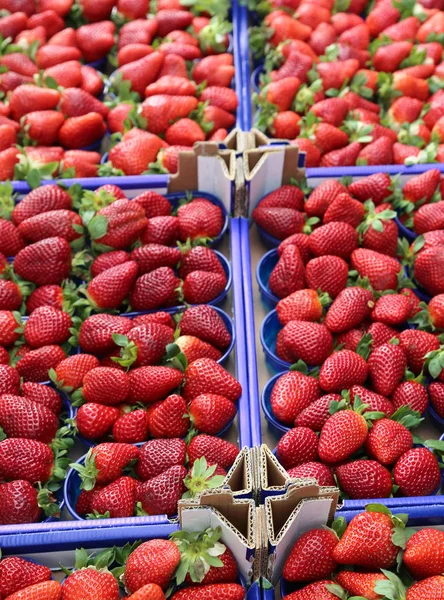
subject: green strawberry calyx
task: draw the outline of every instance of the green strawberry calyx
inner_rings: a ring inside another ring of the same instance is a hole
[[[436,350],[429,352],[425,355],[426,363],[426,367],[431,377],[434,379],[438,378],[442,371],[444,367],[444,346],[440,346],[439,350]]]
[[[417,324],[421,330],[432,331],[436,330],[436,327],[430,314],[427,303],[422,301],[419,304],[420,311],[413,316],[413,317],[409,319],[409,323]]]
[[[395,574],[393,572],[381,569],[382,573],[386,576],[387,580],[381,580],[376,582],[374,589],[375,592],[388,600],[406,600],[406,589],[403,583],[399,577]]]
[[[331,402],[329,410],[330,414],[333,414],[342,410],[351,410],[364,418],[369,428],[372,426],[372,421],[379,420],[385,417],[385,413],[378,411],[368,411],[369,405],[364,403],[363,402],[359,395],[355,394],[353,402],[353,406],[351,405],[350,394],[349,390],[344,390],[341,394],[343,398],[341,402],[333,401]]]
[[[12,212],[15,207],[15,199],[18,194],[14,194],[13,187],[11,183],[8,181],[0,184],[0,218],[10,220]]]
[[[384,221],[390,220],[394,219],[397,215],[395,211],[388,209],[383,210],[379,213],[376,213],[374,204],[372,200],[367,200],[364,204],[366,211],[366,215],[364,220],[357,228],[358,232],[361,236],[367,232],[371,228],[380,233],[383,233],[384,229]]]
[[[222,486],[225,479],[224,475],[214,475],[217,465],[208,466],[205,457],[201,457],[194,462],[191,472],[185,477],[184,482],[187,491],[183,494],[182,498],[187,499],[197,497],[203,490],[218,488]]]
[[[83,548],[77,549],[75,551],[75,561],[73,569],[69,569],[60,564],[60,566],[63,572],[68,576],[74,572],[84,569],[93,569],[102,572],[111,572],[115,577],[114,570],[109,571],[109,567],[116,562],[120,564],[119,556],[125,548],[110,547],[112,548],[107,548],[97,553],[88,554],[87,550]]]
[[[120,356],[113,356],[111,360],[125,367],[129,368],[137,360],[138,354],[138,348],[136,344],[128,339],[128,337],[120,334],[113,334],[112,338],[116,345],[121,348],[120,352]]]
[[[410,406],[406,405],[399,408],[391,415],[390,419],[397,422],[401,424],[408,429],[412,429],[418,426],[424,420],[421,416],[419,411],[414,411],[410,409]]]
[[[188,361],[185,355],[181,350],[177,343],[171,343],[166,346],[166,352],[164,356],[163,364],[174,368],[184,373],[188,365]],[[181,330],[176,330],[175,335],[179,332]]]
[[[71,463],[69,466],[73,469],[79,473],[81,481],[80,488],[90,492],[95,486],[96,482],[96,478],[99,472],[99,471],[96,465],[95,457],[92,447],[88,452],[85,458],[84,464],[76,463]]]
[[[46,516],[51,517],[60,517],[60,506],[56,503],[55,498],[52,492],[46,487],[39,485],[39,489],[37,497],[38,505],[44,512]]]
[[[336,596],[342,600],[348,600],[349,598],[348,594],[347,593],[340,585],[336,584],[326,584],[325,587],[329,592],[335,596]],[[353,600],[354,600],[361,597],[353,597]],[[352,600],[352,598],[349,599]]]
[[[193,583],[201,583],[211,567],[219,568],[225,566],[219,556],[223,555],[226,550],[226,546],[219,541],[222,534],[221,526],[215,529],[209,528],[202,532],[195,532],[179,531],[174,533],[170,536],[172,541],[176,544],[181,554],[181,559],[174,575],[177,585],[179,585],[184,582],[188,573]]]
[[[319,368],[314,368],[309,370],[307,364],[303,361],[301,359],[296,362],[297,363],[292,364],[289,368],[290,371],[297,371],[305,375],[317,378],[319,375]]]

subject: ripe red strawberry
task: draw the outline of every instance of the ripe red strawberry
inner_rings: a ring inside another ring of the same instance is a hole
[[[88,228],[92,239],[94,243],[103,245],[122,250],[129,248],[138,240],[146,227],[147,221],[143,208],[138,204],[126,199],[120,199],[99,210],[89,223]]]
[[[330,205],[339,194],[347,192],[347,189],[340,183],[336,180],[329,180],[322,183],[315,188],[311,193],[305,204],[305,210],[308,216],[312,216],[322,218]]]
[[[0,339],[0,345],[4,347],[8,347],[13,345],[20,337],[20,332],[21,318],[18,314],[11,311],[5,311],[0,311],[0,324],[1,328]]]
[[[173,216],[160,216],[149,219],[145,230],[142,236],[142,241],[143,245],[154,243],[167,246],[175,245],[179,235],[179,222],[177,217]]]
[[[122,477],[107,485],[93,496],[91,504],[93,514],[106,515],[112,518],[121,518],[133,516],[135,500],[135,481],[130,477]],[[108,591],[107,597],[110,592]]]
[[[27,481],[32,484],[39,482],[45,483],[51,475],[54,464],[54,459],[53,452],[49,446],[41,441],[16,438],[9,438],[0,442],[0,473],[4,481],[21,479]]]
[[[47,238],[54,237],[60,237],[66,239],[69,243],[82,237],[83,227],[81,217],[73,211],[65,210],[56,210],[54,211],[47,211],[29,218],[19,224],[18,230],[28,242],[34,243]]]
[[[341,126],[349,110],[347,102],[342,98],[329,98],[315,103],[310,109],[319,119],[332,125],[337,127]]]
[[[374,592],[375,586],[379,581],[387,581],[387,577],[381,572],[371,573],[366,573],[352,572],[344,570],[337,574],[335,578],[338,584],[342,586],[348,593],[354,596],[362,596],[371,600],[378,600],[381,596]]]
[[[106,125],[101,115],[95,112],[91,112],[81,116],[68,118],[61,127],[59,133],[59,140],[62,146],[66,148],[82,148],[88,146],[101,139],[104,135],[106,131]]]
[[[0,566],[1,583],[0,586],[0,593],[5,597],[9,596],[32,585],[50,580],[52,576],[49,568],[18,557],[7,557],[2,560]]]
[[[57,391],[48,386],[33,382],[24,382],[21,386],[21,392],[24,397],[37,403],[41,404],[51,410],[54,414],[59,415],[62,408],[62,403],[61,398]]]
[[[310,236],[310,250],[315,256],[332,255],[338,256],[347,261],[358,245],[358,235],[354,228],[347,223],[339,223],[333,222],[321,226],[314,231]]]
[[[175,341],[175,344],[179,347],[181,352],[185,355],[189,363],[200,358],[210,358],[217,361],[222,357],[222,353],[211,345],[193,336],[184,336],[180,335]]]
[[[318,381],[314,378],[297,371],[291,371],[283,375],[277,380],[273,388],[270,401],[272,410],[277,419],[285,424],[292,425],[299,414],[306,408],[321,395]]]
[[[297,427],[286,432],[279,442],[276,450],[276,454],[283,467],[288,470],[289,469],[309,461],[315,461],[318,456],[317,450],[318,444],[318,439],[314,431],[306,427]]]
[[[265,196],[260,202],[260,206],[264,207],[281,208],[291,208],[295,210],[303,212],[304,210],[304,195],[301,189],[294,185],[283,185]]]
[[[325,255],[310,260],[306,265],[306,269],[305,273],[307,284],[314,290],[320,290],[334,299],[346,286],[348,275],[348,265],[343,259],[337,256],[329,255]]]
[[[79,88],[71,87],[62,91],[62,97],[60,107],[61,112],[67,117],[78,117],[86,115],[89,113],[96,113],[100,115],[105,119],[109,114],[109,110],[107,106],[87,92]]]
[[[160,52],[154,52],[150,54],[120,67],[117,73],[121,73],[124,80],[130,81],[132,90],[136,92],[143,98],[146,87],[155,81],[164,60],[164,55]]]
[[[330,486],[335,485],[335,481],[330,469],[327,466],[317,462],[307,462],[288,470],[289,477],[293,479],[314,478],[320,486]]]
[[[419,203],[420,204],[430,202],[440,182],[440,172],[436,169],[432,169],[422,174],[412,178],[403,186],[403,195],[405,199],[415,204]]]
[[[77,60],[73,60],[66,63],[61,63],[53,66],[45,70],[43,77],[45,78],[50,77],[54,79],[59,86],[66,88],[76,88],[82,84],[82,77],[81,64]]]
[[[172,391],[180,386],[183,382],[183,375],[181,371],[169,367],[151,366],[137,368],[129,372],[129,376],[131,381],[131,388],[129,402],[133,404],[140,402],[144,404],[150,404],[166,398]]]
[[[417,283],[421,286],[431,295],[435,295],[443,293],[444,291],[441,281],[441,257],[444,253],[443,249],[439,246],[434,246],[420,252],[416,259],[414,269],[414,276]]]
[[[328,588],[331,586],[341,594],[343,589],[336,585],[333,580],[322,580],[303,587],[289,595],[290,600],[334,600],[338,597],[337,593],[330,592]]]
[[[71,249],[68,243],[64,238],[58,237],[50,237],[30,245],[20,251],[15,258],[14,263],[15,272],[23,278],[38,285],[59,284],[64,279],[68,277],[71,267]]]
[[[131,259],[128,253],[122,250],[116,250],[97,256],[99,257],[95,258],[91,266],[91,275],[93,278],[109,268],[122,264]]]
[[[168,540],[157,539],[145,542],[136,548],[129,556],[126,564],[123,579],[128,590],[133,593],[149,583],[154,583],[158,585],[163,589],[166,589],[181,559],[180,551],[175,543]]]
[[[82,568],[72,572],[63,582],[63,594],[66,600],[74,600],[79,596],[90,590],[98,593],[103,593],[110,600],[118,600],[119,596],[119,589],[117,581],[113,575],[106,569],[99,571],[95,568]]]
[[[401,294],[391,294],[389,295],[383,296],[377,300],[371,314],[372,320],[384,323],[388,325],[395,326],[401,325],[407,321],[409,317],[411,308],[410,301],[407,297]]]
[[[198,270],[188,274],[182,284],[182,290],[184,301],[190,304],[207,303],[212,301],[224,291],[227,281],[226,276],[219,273],[210,273]]]
[[[146,324],[135,327],[129,331],[125,339],[119,339],[117,343],[122,346],[120,364],[127,367],[129,363],[139,367],[154,364],[160,362],[165,352],[166,346],[174,341],[174,337],[172,329],[165,325],[158,323],[146,323]]]
[[[195,198],[190,202],[180,206],[178,212],[180,241],[185,241],[189,238],[193,240],[200,238],[216,238],[220,233],[223,226],[223,215],[220,207],[203,198]]]
[[[66,356],[64,351],[61,347],[53,345],[43,346],[34,350],[29,350],[26,354],[22,356],[17,364],[17,370],[22,378],[26,381],[37,382],[47,381],[49,377],[48,373],[50,369],[56,368],[61,361],[65,359]]]
[[[239,452],[238,448],[233,444],[220,438],[204,434],[199,434],[191,440],[187,448],[187,452],[190,465],[191,467],[197,459],[205,457],[207,464],[216,464],[227,470],[234,462]]]
[[[133,201],[138,203],[144,208],[146,217],[150,219],[157,216],[166,216],[171,215],[172,207],[168,200],[163,196],[153,191],[147,191],[133,198]]]
[[[324,155],[321,160],[320,166],[324,167],[347,166],[354,166],[361,151],[362,145],[358,142],[353,142],[344,148],[331,151]]]
[[[5,394],[0,397],[0,425],[5,433],[9,437],[35,439],[49,444],[54,438],[58,428],[58,420],[54,413],[41,404],[20,396]]]
[[[334,222],[343,222],[348,223],[355,229],[363,220],[365,212],[364,206],[358,201],[353,199],[349,194],[342,193],[337,195],[324,214],[323,221],[324,224]]]
[[[302,232],[305,223],[304,214],[291,208],[262,206],[260,205],[253,210],[253,217],[257,224],[264,229],[271,235],[277,239],[283,240],[291,235]]]
[[[54,110],[57,106],[60,100],[60,92],[52,89],[26,85],[20,85],[14,89],[10,95],[9,101],[12,115],[15,120],[19,121],[21,117],[32,111],[41,110]]]
[[[377,173],[352,182],[348,188],[349,192],[360,201],[363,202],[371,198],[375,206],[379,206],[386,198],[392,194],[391,185],[391,180],[388,174],[381,173]]]
[[[125,335],[133,326],[131,320],[117,315],[95,314],[86,319],[81,326],[79,334],[79,343],[83,351],[99,355],[116,350],[116,345],[112,338],[112,334],[118,334]]]
[[[82,480],[81,489],[92,490],[96,483],[105,484],[118,480],[122,475],[122,470],[133,460],[138,458],[139,454],[139,449],[129,444],[107,443],[103,443],[91,449],[86,457],[84,466],[77,463],[71,467],[79,472]]]
[[[176,277],[174,271],[169,267],[160,267],[139,277],[136,281],[130,296],[130,301],[131,307],[135,310],[145,310],[157,308],[164,306],[171,306],[177,303],[178,299],[178,295],[177,290],[180,284],[180,280]]]
[[[297,362],[299,359],[310,365],[321,365],[331,353],[333,350],[333,338],[329,330],[324,324],[305,321],[293,320],[286,324],[278,334],[276,342],[276,352],[280,358],[289,362]]]
[[[193,398],[188,408],[191,422],[195,429],[200,433],[204,433],[212,435],[218,434],[232,419],[236,413],[236,408],[232,401],[221,395],[213,394],[202,394]]]
[[[93,402],[110,406],[114,406],[125,402],[129,395],[130,391],[130,381],[126,372],[120,370],[107,367],[98,367],[88,371],[83,378],[83,384],[82,395],[86,402]]]
[[[428,395],[427,390],[422,383],[415,381],[404,381],[398,385],[392,395],[392,400],[395,407],[397,409],[403,406],[408,406],[411,410],[416,411],[422,414],[427,410],[428,404]]]
[[[180,262],[179,275],[183,280],[188,274],[194,271],[203,271],[220,274],[225,277],[225,272],[221,263],[218,257],[213,250],[202,246],[197,246],[187,250],[187,246],[181,247],[182,253]]]
[[[398,345],[390,343],[386,343],[373,350],[368,360],[368,372],[373,387],[376,392],[386,396],[390,396],[404,377],[404,372],[407,365],[407,359],[403,349]]]
[[[138,271],[138,265],[133,261],[128,261],[120,265],[108,269],[92,279],[87,288],[87,296],[91,304],[102,309],[118,308],[127,297],[136,279]]]
[[[21,306],[23,300],[22,291],[19,285],[11,281],[0,279],[0,310],[14,311],[18,310]]]
[[[99,367],[99,360],[94,356],[87,354],[80,353],[68,357],[61,361],[54,367],[54,371],[49,374],[52,380],[57,386],[70,392],[76,390],[82,386],[83,379],[88,372],[93,369]]]
[[[47,345],[58,344],[62,344],[67,341],[70,336],[70,328],[72,324],[71,317],[66,313],[50,306],[42,306],[33,311],[25,325],[24,330],[24,336],[27,343],[32,347],[36,348]]]
[[[339,466],[336,470],[336,475],[341,488],[351,499],[372,498],[383,498],[390,497],[392,490],[392,480],[390,471],[376,461],[370,460],[357,460]]]
[[[331,416],[322,428],[319,440],[318,452],[322,462],[330,464],[338,463],[349,458],[365,443],[368,433],[368,427],[365,418],[360,414],[351,410],[341,410]]]
[[[294,292],[305,288],[305,270],[301,255],[296,246],[291,245],[286,247],[282,253],[277,264],[273,269],[270,275],[268,284],[270,289],[273,294],[280,298],[284,298]]]
[[[399,272],[402,271],[402,266],[397,260],[393,258],[368,249],[360,248],[352,252],[351,259],[352,267],[357,270],[361,277],[367,277],[373,289],[378,290],[397,289]]]
[[[372,292],[363,288],[357,287],[349,287],[340,292],[334,301],[327,313],[325,322],[330,331],[338,333],[348,330],[361,324],[370,315],[374,305],[374,298]]]
[[[24,118],[23,123],[23,127],[26,134],[32,141],[40,145],[51,145],[57,142],[59,131],[64,122],[64,117],[60,112],[54,111],[34,111],[27,114]]]
[[[141,448],[138,462],[136,467],[136,471],[138,475],[143,481],[147,481],[169,469],[171,467],[177,465],[184,465],[186,453],[186,445],[183,439],[175,439],[165,440],[150,440]]]
[[[430,396],[430,399],[433,407],[440,417],[444,414],[444,384],[438,382],[434,382],[429,385],[428,391]]]
[[[180,590],[173,595],[174,600],[210,600],[216,596],[222,600],[240,600],[243,598],[244,590],[239,584],[233,583],[221,583],[219,584],[213,584],[196,587],[194,586]]]
[[[297,427],[308,427],[314,431],[320,431],[325,423],[331,415],[330,410],[330,406],[332,402],[341,402],[342,398],[339,394],[327,394],[315,400],[308,405],[308,407],[301,411],[296,417],[294,425]]]
[[[0,251],[6,256],[15,256],[25,245],[25,241],[19,231],[12,222],[4,219],[0,219],[0,235],[1,233]]]
[[[12,220],[17,225],[29,218],[44,212],[64,209],[68,210],[72,208],[72,197],[60,186],[51,184],[43,186],[33,190],[22,199],[15,207],[12,213]]]
[[[330,577],[335,570],[337,565],[332,556],[334,548],[338,542],[338,537],[331,529],[313,529],[303,534],[295,543],[284,565],[282,575],[287,581],[302,582],[308,582]]]
[[[76,30],[76,41],[84,59],[87,62],[93,62],[102,58],[111,50],[115,43],[114,34],[117,26],[111,21],[107,20],[98,23],[83,25]]]
[[[422,529],[414,533],[407,542],[403,558],[403,560],[410,573],[415,579],[420,580],[439,575],[441,574],[440,564],[442,564],[443,558],[443,536],[442,532],[436,529],[431,528],[429,529]]]
[[[197,108],[198,104],[198,100],[193,96],[183,96],[185,95],[174,96],[166,94],[158,94],[160,95],[150,96],[142,103],[142,115],[148,122],[147,126],[149,131],[156,134],[163,134],[169,127],[170,123],[182,117],[187,117],[191,112]],[[184,144],[187,146],[190,144]]]
[[[232,401],[237,401],[241,395],[242,391],[240,383],[229,373],[214,360],[207,358],[203,358],[195,361],[188,366],[185,372],[185,384],[183,390],[183,396],[187,402],[204,393],[223,395]]]
[[[395,528],[391,516],[378,512],[363,512],[352,519],[343,536],[333,551],[333,558],[341,564],[355,564],[370,569],[389,568],[394,565],[399,548],[393,543],[392,538]],[[365,547],[363,542],[365,539]]]
[[[177,394],[172,394],[160,402],[154,405],[149,411],[149,428],[151,436],[155,438],[167,438],[184,437],[190,428],[190,422],[188,417],[184,417],[187,413],[188,408],[184,399]]]
[[[326,295],[319,295],[315,290],[322,286],[313,286],[313,289],[299,290],[279,301],[276,307],[277,314],[282,326],[294,320],[307,321],[318,321],[323,316],[323,306],[328,300]]]
[[[167,130],[166,129],[165,139],[168,144],[172,145],[193,146],[195,142],[199,142],[205,141],[205,134],[199,124],[188,118],[181,118],[173,124],[169,126]]]
[[[20,386],[20,376],[18,371],[12,367],[8,365],[0,365],[0,394],[18,394]]]
[[[350,388],[350,395],[353,407],[356,401],[356,395],[365,404],[369,407],[363,412],[374,411],[385,413],[385,416],[390,417],[395,412],[395,408],[392,402],[384,396],[381,395],[369,390],[362,386],[354,385]]]
[[[140,500],[144,511],[150,515],[155,515],[164,514],[171,516],[177,513],[177,503],[185,491],[184,479],[187,475],[187,471],[185,467],[180,465],[175,465],[165,471],[142,484],[140,494]]]
[[[215,309],[209,306],[201,305],[187,308],[182,315],[179,327],[182,335],[192,335],[217,347],[223,349],[227,348],[231,340],[228,332],[221,318]]]
[[[114,424],[119,417],[120,413],[117,408],[100,404],[90,402],[81,406],[78,410],[76,417],[76,426],[80,435],[89,440],[99,440],[111,431]]]
[[[154,323],[165,325],[174,331],[176,328],[176,324],[172,316],[168,313],[163,311],[159,311],[159,312],[143,314],[137,316],[132,319],[133,327]]]
[[[437,458],[429,449],[420,447],[410,449],[399,458],[395,465],[394,472],[394,478],[395,484],[399,486],[400,493],[405,496],[423,496],[432,495],[440,485],[440,471]]]
[[[416,374],[420,374],[425,362],[425,355],[429,352],[439,349],[439,340],[432,334],[424,331],[416,330],[405,330],[399,335],[400,345],[406,354],[408,367]]]

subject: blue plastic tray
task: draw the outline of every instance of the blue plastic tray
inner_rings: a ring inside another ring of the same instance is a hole
[[[260,335],[261,343],[268,363],[275,372],[281,372],[288,369],[292,364],[279,358],[276,352],[276,342],[278,333],[282,330],[283,327],[278,318],[276,310],[272,310],[265,318],[261,326]]]
[[[268,284],[269,278],[272,271],[278,262],[279,258],[277,249],[272,249],[267,252],[264,255],[260,260],[257,266],[256,273],[256,278],[258,283],[261,296],[264,303],[267,307],[273,309],[279,301],[279,298],[272,293]]]

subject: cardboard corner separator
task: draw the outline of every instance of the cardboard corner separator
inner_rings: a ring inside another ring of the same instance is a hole
[[[236,162],[235,151],[230,149],[220,149],[218,143],[212,142],[198,142],[188,151],[179,152],[178,171],[170,177],[168,184],[168,192],[183,192],[187,190],[197,190],[211,194],[220,198],[230,215],[234,209],[234,185],[236,173]]]
[[[258,130],[254,129],[246,135],[250,137],[243,154],[243,169],[248,190],[247,194],[248,198],[247,211],[249,217],[260,199],[280,186],[288,184],[293,180],[302,182],[305,176],[305,171],[301,164],[303,155],[296,146],[293,146],[282,140],[272,140]]]

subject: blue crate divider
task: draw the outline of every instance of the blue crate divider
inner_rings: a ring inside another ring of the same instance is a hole
[[[275,598],[275,591],[272,585],[268,580],[262,579],[262,600],[274,600]]]
[[[262,440],[260,403],[259,399],[258,378],[256,356],[253,292],[251,272],[251,259],[249,239],[249,225],[247,219],[243,218],[240,220],[241,232],[241,243],[242,265],[244,300],[245,324],[247,348],[249,391],[251,422],[252,445],[256,446],[261,444]]]
[[[419,236],[411,229],[410,229],[404,225],[401,221],[399,217],[395,217],[394,221],[396,222],[398,229],[400,238],[401,237],[406,237],[409,242],[410,243],[414,242],[414,240]]]
[[[238,91],[240,105],[238,109],[241,113],[241,128],[245,131],[249,131],[252,126],[252,112],[250,82],[250,59],[248,13],[247,7],[236,0],[233,6],[233,28],[236,66],[236,71],[240,71],[240,87],[236,86]]]
[[[444,496],[435,496],[431,502],[429,498],[425,498],[423,503],[417,501],[414,503],[408,498],[404,498],[405,502],[403,504],[391,509],[394,514],[407,513],[409,516],[408,526],[439,526],[444,524]],[[337,512],[335,517],[344,517],[348,523],[354,517],[363,511],[358,509]]]

